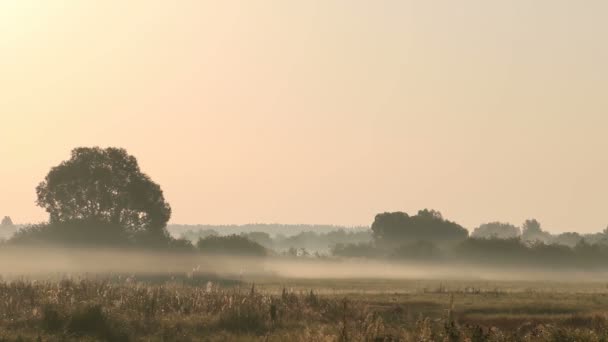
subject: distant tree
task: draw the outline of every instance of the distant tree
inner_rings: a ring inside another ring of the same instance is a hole
[[[524,222],[523,226],[523,230],[525,234],[533,234],[540,233],[542,232],[540,222],[539,222],[535,219],[529,219]]]
[[[214,235],[201,239],[197,243],[197,247],[202,253],[207,254],[232,255],[237,256],[264,256],[268,254],[267,249],[255,242],[250,240],[243,236],[236,235],[222,236],[212,236]]]
[[[25,227],[14,234],[10,241],[12,244],[33,245],[58,245],[85,246],[93,244],[107,246],[127,246],[130,242],[128,236],[124,229],[118,225],[84,220],[73,220],[68,222],[44,223]]]
[[[462,240],[468,238],[468,231],[461,226],[455,223],[444,219],[439,211],[423,209],[419,211],[417,215],[411,216],[403,212],[383,213],[376,216],[371,228],[374,240],[380,245],[391,246],[396,246],[401,245],[405,242],[425,241],[438,242]]]
[[[251,232],[249,233],[241,233],[240,235],[263,246],[267,248],[271,248],[273,244],[273,243],[272,239],[268,233],[264,232]]]
[[[522,240],[532,242],[538,241],[546,243],[550,242],[552,238],[551,234],[542,230],[539,222],[535,219],[529,219],[524,222],[522,232]]]
[[[191,241],[187,239],[183,238],[178,238],[180,239],[171,239],[169,242],[169,248],[174,251],[178,251],[189,252],[194,250],[194,247]]]
[[[567,246],[572,247],[574,247],[582,241],[584,240],[583,235],[582,237],[579,233],[573,232],[565,232],[553,237],[552,242],[558,244]]]
[[[433,261],[439,259],[441,256],[441,251],[434,243],[427,241],[416,241],[418,242],[408,243],[400,246],[393,251],[391,256],[395,258],[402,259],[414,260],[419,261]]]
[[[182,233],[180,237],[184,239],[186,239],[195,242],[202,238],[204,238],[211,235],[218,236],[219,234],[216,230],[210,229],[200,229],[196,231],[192,230],[189,230],[185,232]]]
[[[375,247],[372,243],[367,243],[345,244],[340,243],[335,245],[331,247],[331,254],[335,256],[345,257],[352,258],[358,258],[362,257],[371,258],[382,256],[383,252],[379,249]]]
[[[508,223],[494,222],[490,222],[481,225],[472,232],[471,235],[472,238],[491,238],[508,239],[515,238],[519,237],[521,233],[520,228]]]
[[[50,214],[50,224],[63,224],[73,222],[95,222],[103,226],[116,226],[121,227],[132,236],[136,236],[140,241],[169,241],[169,236],[165,228],[171,214],[171,208],[164,198],[161,188],[140,170],[137,160],[123,149],[115,148],[96,148],[77,148],[72,151],[70,159],[53,168],[37,188],[37,204],[45,209]]]
[[[6,227],[10,227],[14,226],[14,224],[12,220],[9,216],[5,216],[2,220],[0,224],[1,226]]]
[[[527,245],[523,243],[519,238],[505,239],[491,239],[469,238],[456,245],[452,252],[455,259],[463,259],[473,263],[488,264],[528,264],[530,256],[530,250]]]
[[[586,243],[591,244],[597,244],[608,245],[608,227],[605,228],[605,229],[600,232],[596,233],[589,234],[585,234],[583,237]]]

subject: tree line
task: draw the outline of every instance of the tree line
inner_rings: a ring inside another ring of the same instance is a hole
[[[387,212],[376,215],[370,229],[334,229],[330,226],[324,226],[318,231],[303,231],[289,236],[250,229],[239,234],[223,235],[212,229],[184,232],[180,238],[172,237],[166,228],[171,215],[171,207],[165,199],[162,188],[140,169],[136,158],[121,148],[74,148],[69,159],[52,168],[41,183],[36,188],[37,204],[49,213],[48,222],[24,227],[5,243],[12,245],[108,246],[114,247],[160,249],[178,251],[198,251],[211,254],[316,256],[386,258],[424,262],[445,261],[460,261],[501,264],[536,263],[563,265],[602,266],[608,259],[608,229],[595,234],[566,233],[553,235],[543,230],[537,219],[526,220],[521,228],[508,223],[492,222],[477,227],[471,234],[462,226],[445,218],[438,210],[424,209],[413,215],[402,212]],[[12,220],[6,216],[2,221],[2,226],[13,226]],[[256,225],[261,229],[274,226]]]

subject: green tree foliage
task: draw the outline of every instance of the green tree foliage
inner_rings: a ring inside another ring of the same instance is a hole
[[[376,216],[371,228],[374,240],[381,245],[390,246],[401,245],[405,242],[426,241],[440,242],[451,241],[456,241],[466,239],[468,235],[468,231],[464,228],[456,223],[444,219],[439,211],[423,209],[419,211],[417,215],[411,216],[403,212],[383,213]]]
[[[520,237],[521,233],[520,228],[508,223],[494,222],[489,222],[481,225],[477,228],[471,233],[471,237],[476,238],[487,238],[510,239]]]
[[[267,250],[261,245],[242,236],[237,235],[221,236],[214,236],[213,235],[200,239],[195,246],[203,253],[208,254],[225,255],[248,256],[263,256],[267,255]]]
[[[37,204],[45,209],[50,214],[50,224],[64,227],[73,223],[95,222],[97,228],[120,227],[129,235],[146,244],[156,241],[169,241],[169,236],[165,228],[171,214],[171,208],[164,198],[161,188],[140,170],[136,158],[128,154],[124,149],[114,148],[96,148],[77,148],[72,151],[70,159],[53,168],[37,188]]]

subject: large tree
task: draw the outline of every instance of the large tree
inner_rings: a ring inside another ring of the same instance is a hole
[[[418,241],[445,242],[466,239],[468,235],[468,231],[464,228],[456,223],[443,218],[440,212],[433,210],[424,209],[419,211],[416,215],[410,217],[407,213],[401,212],[383,213],[377,215],[371,227],[374,240],[378,243],[389,246]]]
[[[44,180],[37,188],[37,204],[45,209],[50,215],[50,224],[58,224],[82,221],[99,223],[122,227],[126,232],[158,237],[168,235],[165,228],[171,214],[171,208],[165,200],[161,188],[140,170],[137,160],[123,149],[117,148],[102,149],[94,146],[94,148],[77,148],[72,151],[70,159],[52,168]]]

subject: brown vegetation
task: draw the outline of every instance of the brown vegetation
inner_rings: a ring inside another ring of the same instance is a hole
[[[559,294],[528,292],[511,293],[481,290],[473,292],[428,291],[410,294],[320,294],[312,290],[303,291],[283,288],[278,291],[270,287],[242,284],[225,288],[210,282],[205,286],[193,286],[169,282],[159,285],[144,284],[132,278],[119,280],[83,278],[57,281],[17,281],[0,283],[0,338],[4,341],[75,341],[92,340],[119,341],[198,341],[202,340],[319,341],[605,341],[608,337],[608,316],[601,310],[608,301],[605,294],[561,293],[563,300],[558,300]]]

